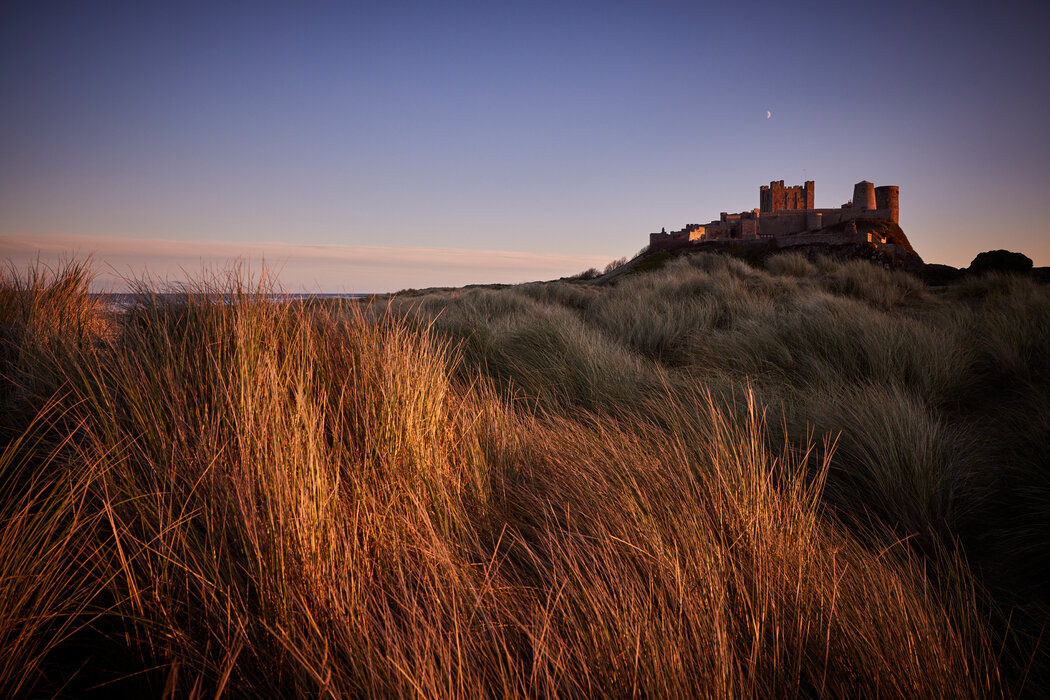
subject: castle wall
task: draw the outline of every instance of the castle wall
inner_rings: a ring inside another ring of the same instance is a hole
[[[807,230],[808,212],[797,213],[781,212],[781,213],[766,215],[757,220],[759,224],[759,234],[763,237],[776,237]]]
[[[890,219],[891,211],[880,209],[861,210],[854,208],[852,209],[824,209],[818,210],[822,215],[822,222],[824,227],[830,226],[852,220],[863,219]]]
[[[753,221],[757,223],[756,235],[760,237],[777,237],[795,234],[858,219],[889,219],[891,211],[880,209],[867,210],[847,209],[810,209],[812,210],[794,212],[788,211],[762,215]]]
[[[738,230],[739,219],[714,221],[703,227],[704,231],[703,240],[722,239],[733,238]]]
[[[860,243],[869,241],[867,235],[863,234],[857,234],[850,236],[841,234],[815,233],[805,233],[803,234],[777,239],[778,247],[783,248],[802,245],[824,244],[833,245],[845,243]]]

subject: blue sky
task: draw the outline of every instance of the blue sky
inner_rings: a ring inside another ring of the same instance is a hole
[[[1042,212],[1050,185],[1050,136],[1045,128],[1050,100],[1050,53],[1043,35],[1050,11],[1038,3],[954,4],[739,3],[713,9],[702,3],[621,2],[595,3],[64,3],[41,1],[5,3],[0,16],[0,256],[16,260],[93,253],[103,281],[144,268],[169,279],[231,257],[266,258],[289,288],[308,291],[384,291],[412,286],[552,278],[635,253],[653,232],[757,207],[760,184],[816,180],[817,206],[839,206],[860,179],[900,186],[902,227],[925,260],[964,266],[980,251],[1001,247],[1025,252],[1039,265],[1050,265],[1050,239]]]

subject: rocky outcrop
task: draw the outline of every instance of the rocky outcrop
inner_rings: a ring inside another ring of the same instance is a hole
[[[1027,256],[1021,253],[998,249],[979,253],[971,263],[967,271],[973,274],[981,274],[989,272],[1019,273],[1023,274],[1030,273],[1033,268],[1033,261]]]

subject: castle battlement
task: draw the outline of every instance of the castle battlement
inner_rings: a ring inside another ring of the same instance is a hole
[[[690,224],[681,230],[670,233],[663,232],[650,234],[650,247],[655,248],[674,247],[691,242],[772,239],[781,245],[797,244],[799,234],[807,234],[808,239],[815,235],[829,237],[828,243],[874,242],[856,233],[856,227],[852,225],[846,233],[820,233],[824,229],[846,222],[864,219],[884,220],[899,223],[899,189],[896,185],[875,187],[872,182],[862,181],[854,186],[853,198],[841,207],[819,209],[814,207],[815,181],[807,181],[802,185],[785,187],[782,179],[760,187],[758,209],[732,214],[723,211],[718,219],[707,224]]]
[[[809,210],[814,208],[815,188],[815,181],[807,181],[802,185],[784,187],[784,180],[771,181],[769,186],[760,186],[760,211],[764,213],[771,213],[786,210]]]

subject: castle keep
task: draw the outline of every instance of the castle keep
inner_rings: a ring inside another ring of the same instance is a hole
[[[673,247],[691,242],[772,239],[780,246],[797,245],[809,243],[886,243],[881,240],[871,240],[871,234],[858,236],[855,225],[848,226],[846,231],[828,232],[822,229],[861,219],[877,219],[899,223],[899,189],[896,185],[875,187],[872,182],[864,181],[855,184],[852,200],[838,208],[819,209],[814,207],[815,181],[807,181],[802,185],[785,187],[781,179],[759,187],[759,208],[735,214],[722,212],[719,219],[706,224],[690,224],[681,230],[670,233],[663,232],[650,234],[650,248],[655,249]]]
[[[760,186],[760,212],[771,213],[786,210],[805,210],[814,208],[814,202],[815,190],[814,181],[807,181],[801,186],[784,187],[784,181],[773,181],[767,186]]]

